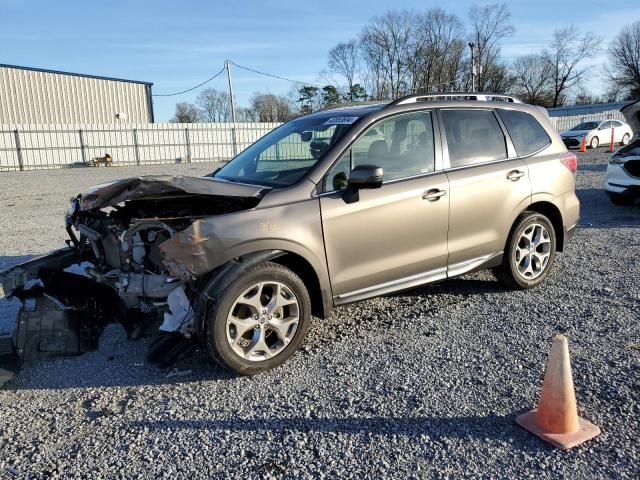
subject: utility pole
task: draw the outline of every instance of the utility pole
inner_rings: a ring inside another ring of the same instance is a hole
[[[475,44],[473,43],[469,43],[468,46],[470,47],[471,51],[471,76],[472,84],[471,91],[474,92],[476,91],[476,75],[475,54],[475,48],[474,50]]]
[[[227,72],[229,92],[230,103],[232,120],[233,123],[236,123],[236,115],[234,97],[232,84],[231,73],[231,61],[226,59],[225,65]]]
[[[225,64],[227,72],[229,91],[230,104],[231,110],[232,122],[232,126],[231,130],[233,151],[234,156],[238,154],[237,147],[237,142],[235,129],[236,127],[236,115],[234,97],[231,76],[231,61],[226,59]]]

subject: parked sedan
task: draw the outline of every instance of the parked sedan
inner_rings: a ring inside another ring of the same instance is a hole
[[[611,145],[611,130],[613,127],[614,133],[614,144],[619,144],[625,146],[628,144],[633,135],[632,129],[628,124],[618,120],[597,120],[593,121],[582,122],[571,129],[560,134],[563,141],[568,148],[580,146],[582,140],[586,135],[586,145],[591,148],[596,148],[600,145]]]
[[[617,205],[633,205],[640,196],[640,136],[613,154],[610,163],[607,168],[607,172],[605,182],[605,189],[613,203]],[[626,119],[636,132],[640,132],[640,101],[624,106],[621,110]]]

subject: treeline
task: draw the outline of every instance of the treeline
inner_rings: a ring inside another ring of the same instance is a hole
[[[390,100],[406,94],[451,91],[471,91],[474,83],[476,91],[514,94],[527,103],[553,107],[574,103],[592,103],[600,101],[614,101],[640,97],[640,21],[624,27],[607,46],[594,32],[584,32],[572,25],[560,27],[554,31],[545,48],[527,53],[508,62],[502,56],[501,47],[515,32],[507,5],[502,2],[483,6],[474,5],[469,9],[466,25],[461,18],[440,8],[425,11],[393,10],[373,19],[363,27],[357,38],[347,39],[329,50],[326,70],[320,73],[324,86],[305,85],[294,88],[286,95],[254,94],[247,107],[238,109],[238,121],[284,121],[298,115],[308,113],[331,104],[368,100]],[[228,93],[207,89],[200,94],[195,105],[183,104],[178,106],[176,120],[180,119],[179,111],[187,109],[194,121],[230,121]],[[609,89],[603,97],[596,97],[587,92],[584,85],[587,76],[604,75]],[[589,65],[587,60],[604,54],[608,57],[608,64],[600,66]]]

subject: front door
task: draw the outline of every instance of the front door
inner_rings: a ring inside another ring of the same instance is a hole
[[[423,111],[394,116],[376,123],[361,135],[352,146],[329,171],[325,178],[325,193],[321,195],[320,201],[326,251],[333,292],[337,303],[343,303],[408,287],[446,276],[448,215],[449,211],[448,181],[446,174],[440,171],[440,150],[431,112]],[[383,168],[384,182],[380,189],[360,189],[358,201],[346,203],[343,196],[348,174],[354,166],[364,164],[376,165]]]

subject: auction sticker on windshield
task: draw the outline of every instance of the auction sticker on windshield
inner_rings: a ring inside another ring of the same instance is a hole
[[[360,117],[350,116],[346,116],[344,117],[333,117],[324,122],[324,125],[340,125],[351,124],[355,122]]]

